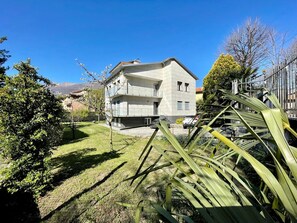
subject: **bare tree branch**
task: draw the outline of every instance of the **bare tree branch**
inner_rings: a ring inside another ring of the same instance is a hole
[[[83,63],[79,62],[79,61],[77,58],[76,61],[80,67],[84,70],[85,73],[83,75],[87,77],[84,79],[90,83],[92,83],[96,82],[100,84],[106,89],[105,91],[108,95],[108,97],[106,98],[110,99],[110,93],[108,88],[107,87],[106,83],[108,79],[108,77],[107,76],[111,67],[111,65],[105,67],[105,69],[99,74],[94,72],[90,72]],[[112,108],[112,104],[109,100],[109,103],[106,103],[110,106],[109,107],[108,109],[105,105],[105,109],[106,121],[107,121],[110,128],[110,149],[113,150],[113,142],[112,125],[113,115]]]
[[[268,58],[270,62],[273,66],[279,65],[285,58],[285,51],[284,46],[286,38],[286,33],[280,33],[275,30],[276,29],[269,29],[268,32],[268,48],[269,46],[268,54]]]
[[[296,58],[297,56],[297,38],[296,38],[289,47],[285,50],[284,55],[285,53],[285,59],[288,61],[290,61]]]
[[[76,61],[80,67],[84,70],[85,73],[83,75],[87,78],[84,78],[86,82],[93,83],[98,83],[104,87],[105,91],[105,100],[106,98],[105,105],[105,109],[104,113],[106,118],[106,120],[110,128],[110,147],[112,151],[113,149],[112,128],[112,122],[114,118],[114,113],[112,96],[118,93],[120,90],[126,83],[125,81],[120,83],[115,86],[114,85],[111,93],[111,89],[106,85],[110,82],[112,83],[109,78],[108,75],[111,68],[111,65],[105,67],[105,68],[101,73],[91,72],[88,70],[86,66],[77,59],[76,60]],[[110,94],[112,93],[113,95]]]
[[[243,26],[240,27],[235,30],[231,34],[227,39],[225,43],[225,49],[227,53],[231,54],[240,65],[245,68],[255,68],[259,67],[264,60],[267,59],[268,45],[268,28],[260,23],[261,22],[257,19],[253,21],[252,19],[248,19]]]

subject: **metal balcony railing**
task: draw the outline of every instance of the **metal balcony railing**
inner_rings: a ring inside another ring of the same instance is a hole
[[[162,97],[162,91],[147,87],[134,86],[130,86],[124,85],[125,86],[118,87],[116,86],[109,89],[109,97],[114,97],[120,95],[127,95],[145,97],[158,97],[158,98]]]

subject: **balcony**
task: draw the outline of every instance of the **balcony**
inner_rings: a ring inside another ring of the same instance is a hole
[[[113,116],[116,117],[149,117],[158,116],[158,111],[152,109],[142,108],[131,108],[127,111],[128,110],[120,110],[114,109],[113,112]]]
[[[161,98],[162,98],[162,91],[152,88],[136,86],[129,86],[125,85],[121,87],[120,88],[116,86],[109,89],[109,97],[113,98],[124,95],[131,96],[142,97]]]

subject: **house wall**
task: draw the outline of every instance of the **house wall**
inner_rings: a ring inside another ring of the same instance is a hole
[[[137,116],[139,117],[154,116],[154,105],[153,107],[154,102],[158,102],[158,104],[160,100],[155,98],[138,97],[124,96],[120,96],[122,97],[118,97],[113,100],[112,108],[114,117],[124,117],[129,116],[133,117]]]
[[[164,93],[162,94],[163,96],[161,102],[160,100],[159,111],[160,115],[166,116],[169,115],[169,117],[173,113],[171,104],[172,98],[172,93],[171,95],[172,89],[172,83],[171,85],[172,79],[172,69],[171,64],[167,64],[167,65],[163,67],[162,72],[162,78],[163,80],[160,86],[160,90]]]
[[[196,101],[203,101],[203,93],[196,93]]]
[[[149,80],[155,80],[159,81],[162,80],[163,75],[162,70],[162,66],[159,64],[150,64],[152,65],[147,65],[131,67],[127,67],[124,69],[124,73],[129,75],[130,76],[134,76],[142,79]]]
[[[163,94],[162,103],[162,115],[167,116],[171,121],[175,121],[177,118],[187,116],[194,116],[196,113],[196,105],[195,96],[196,84],[196,80],[174,61],[170,61],[170,64],[164,67],[163,79],[162,86]],[[177,104],[178,100],[182,102],[182,109],[180,110],[177,109]],[[177,81],[182,82],[181,91],[177,90]],[[185,102],[189,102],[189,110],[185,110]],[[189,84],[187,93],[185,90],[185,83]]]
[[[144,79],[131,76],[128,76],[127,79],[127,94],[137,96],[142,96],[153,97],[154,95],[154,85],[159,84],[160,86],[160,81]],[[159,90],[157,95],[155,96],[160,96],[162,92]]]
[[[124,96],[120,98],[117,98],[117,100],[120,100],[120,106],[119,108],[120,112],[115,109],[113,110],[116,111],[118,116],[153,116],[154,114],[154,102],[156,102],[160,103],[160,100],[156,98],[135,97],[126,96]]]
[[[121,88],[121,92],[122,96],[112,99],[117,102],[113,109],[115,112],[113,117],[121,117],[122,127],[130,125],[128,120],[135,123],[138,116],[139,123],[143,123],[144,117],[154,117],[154,102],[159,102],[158,111],[158,116],[165,116],[169,119],[174,122],[177,118],[187,116],[194,116],[196,113],[196,101],[195,97],[196,87],[196,80],[176,62],[173,60],[169,60],[165,63],[154,64],[139,66],[124,67],[121,74],[110,81],[109,85],[111,86],[119,80],[122,84],[125,83]],[[154,97],[154,84],[159,83],[159,93],[157,97]],[[178,100],[182,102],[182,106],[181,110],[178,110],[177,105]],[[177,86],[178,81],[182,83],[181,91],[178,91]],[[189,108],[185,109],[185,102],[189,102]],[[188,91],[185,90],[185,83],[188,83]],[[129,119],[129,117],[135,117],[135,119]]]
[[[129,116],[149,116],[153,115],[153,107],[152,100],[151,100],[147,98],[130,98],[128,102],[128,106]]]
[[[115,78],[111,79],[105,88],[105,91],[106,99],[110,100],[107,98],[110,97],[111,97],[118,93],[125,92],[127,91],[127,80],[125,76],[122,73],[118,75]]]

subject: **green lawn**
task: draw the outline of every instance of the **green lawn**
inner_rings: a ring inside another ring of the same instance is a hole
[[[133,175],[139,165],[138,157],[148,140],[148,138],[142,138],[130,136],[126,136],[114,133],[114,151],[110,151],[109,146],[109,129],[94,123],[81,123],[76,132],[76,139],[72,141],[70,129],[65,130],[63,140],[63,144],[54,152],[50,162],[54,178],[54,188],[39,199],[38,203],[42,220],[46,222],[129,222],[133,221],[134,210],[125,208],[115,203],[117,201],[137,204],[140,200],[148,197],[153,198],[154,194],[147,194],[145,190],[141,189],[133,193],[134,186],[130,186],[130,182],[124,181],[127,177]],[[153,175],[148,180],[160,177],[156,175]],[[161,140],[156,143],[163,143]]]

